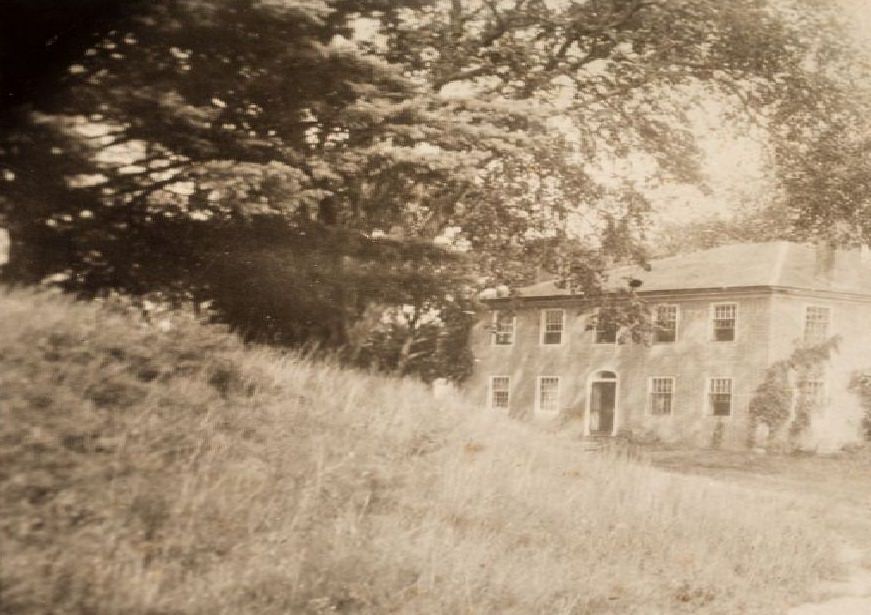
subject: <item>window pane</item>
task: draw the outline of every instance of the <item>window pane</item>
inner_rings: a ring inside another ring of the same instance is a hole
[[[712,405],[712,412],[714,416],[729,416],[731,413],[731,396],[727,394],[714,394],[711,401]]]
[[[734,333],[734,328],[721,328],[717,327],[719,328],[715,328],[715,332],[714,337],[715,341],[734,341],[735,338]]]
[[[733,304],[719,304],[715,306],[715,318],[720,319],[730,319],[734,320],[735,315],[736,311],[736,306]]]
[[[556,332],[550,331],[546,331],[544,337],[544,344],[550,345],[551,344],[561,344],[561,332],[557,331]]]

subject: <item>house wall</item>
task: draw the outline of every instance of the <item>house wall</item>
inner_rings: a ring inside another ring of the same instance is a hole
[[[839,335],[840,345],[825,367],[825,406],[811,415],[811,425],[801,443],[804,448],[821,451],[835,450],[860,438],[863,409],[848,385],[857,369],[871,368],[871,299],[820,292],[777,290],[741,294],[667,295],[649,298],[649,304],[666,303],[679,306],[678,337],[675,343],[644,346],[632,342],[602,345],[593,343],[592,311],[569,299],[524,300],[511,305],[494,301],[494,305],[516,310],[515,343],[510,346],[493,346],[491,335],[492,312],[483,314],[471,337],[477,366],[466,390],[481,404],[489,405],[489,376],[511,377],[510,415],[541,420],[572,419],[585,422],[591,375],[603,369],[618,373],[616,431],[655,436],[665,441],[712,445],[718,423],[722,424],[722,446],[740,448],[746,444],[748,431],[748,405],[769,364],[789,357],[803,338],[806,306],[813,305],[831,308],[830,335]],[[734,342],[715,342],[711,340],[712,303],[733,302],[738,304],[737,336]],[[733,381],[732,417],[724,418],[710,416],[707,401],[707,380],[712,377],[731,377]],[[650,377],[675,377],[675,388],[672,415],[656,416],[648,413],[648,385]],[[535,413],[537,377],[556,376],[560,377],[559,415]],[[556,346],[541,345],[541,309],[562,308],[566,313],[562,345]]]
[[[850,382],[856,370],[871,368],[871,327],[871,300],[837,298],[827,294],[808,292],[776,293],[772,298],[771,307],[774,317],[772,329],[771,361],[788,358],[801,342],[804,328],[805,311],[808,306],[825,306],[831,309],[830,335],[839,336],[838,347],[826,365],[824,373],[825,387],[825,406],[812,414],[810,427],[802,443],[804,448],[822,451],[836,450],[844,445],[861,438],[861,423],[863,412],[859,399],[850,389]]]
[[[722,424],[722,446],[735,448],[743,446],[747,438],[747,405],[768,364],[772,317],[771,294],[766,291],[743,295],[669,296],[651,297],[649,302],[676,304],[679,310],[678,335],[676,343],[645,345],[631,343],[594,345],[590,311],[569,300],[525,300],[514,308],[516,312],[515,341],[512,346],[492,346],[490,331],[492,313],[484,314],[473,333],[473,348],[476,358],[476,368],[467,388],[479,403],[488,405],[489,376],[509,376],[511,380],[510,415],[553,421],[553,415],[535,414],[537,376],[560,376],[560,416],[585,420],[590,375],[600,370],[610,370],[618,373],[617,431],[654,436],[666,441],[682,441],[703,446],[710,445],[718,423]],[[725,418],[710,416],[707,403],[707,382],[710,377],[731,377],[733,381],[732,417]],[[675,376],[675,389],[672,414],[668,416],[650,415],[648,411],[648,378]],[[712,303],[733,302],[738,304],[736,341],[712,342]],[[566,310],[563,344],[557,346],[540,345],[541,309],[558,307]]]

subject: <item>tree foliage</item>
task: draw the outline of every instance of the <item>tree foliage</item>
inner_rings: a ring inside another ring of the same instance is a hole
[[[866,440],[871,440],[871,371],[866,370],[858,370],[853,374],[850,384],[850,390],[859,397],[860,401],[864,410],[862,426]]]
[[[3,274],[12,280],[33,281],[62,272],[69,288],[92,295],[110,287],[134,294],[158,290],[180,297],[214,301],[225,319],[261,338],[347,345],[352,327],[371,305],[443,305],[448,294],[467,306],[472,283],[518,282],[542,264],[579,292],[596,291],[608,266],[619,261],[643,258],[640,242],[649,205],[644,183],[630,176],[616,179],[602,170],[638,156],[654,166],[656,182],[700,181],[698,144],[684,122],[693,100],[715,95],[742,117],[779,126],[784,164],[794,164],[788,145],[807,136],[787,130],[797,116],[806,128],[838,100],[832,80],[814,65],[837,63],[844,52],[819,42],[835,31],[823,9],[803,0],[798,14],[759,0],[676,0],[504,1],[196,0],[59,2],[12,0],[6,3],[5,95],[0,150],[2,216],[12,238],[11,259]],[[33,65],[6,61],[22,51],[33,55]]]
[[[792,209],[782,205],[773,204],[759,209],[742,211],[725,216],[714,216],[686,221],[679,220],[663,224],[649,239],[651,254],[661,257],[712,248],[727,244],[761,242],[777,240],[799,241],[809,239],[813,234],[797,227]]]

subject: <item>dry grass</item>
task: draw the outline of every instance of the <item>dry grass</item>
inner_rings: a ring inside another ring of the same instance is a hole
[[[363,374],[240,346],[231,336],[182,320],[166,333],[102,309],[40,294],[0,292],[0,523],[4,555],[0,561],[0,605],[9,613],[428,613],[772,613],[801,598],[811,584],[834,569],[829,542],[805,513],[788,499],[669,474],[612,456],[580,452],[577,444],[463,405],[462,400],[435,400],[423,385]]]

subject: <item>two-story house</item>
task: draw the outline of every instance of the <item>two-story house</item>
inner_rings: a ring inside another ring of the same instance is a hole
[[[585,435],[645,434],[667,441],[740,447],[748,443],[748,404],[772,363],[789,357],[795,349],[840,336],[839,348],[819,369],[794,386],[801,394],[814,396],[814,411],[803,439],[803,446],[827,451],[861,439],[862,407],[849,386],[855,370],[871,368],[871,261],[864,250],[835,250],[822,246],[784,242],[731,245],[652,261],[649,272],[634,266],[614,270],[609,277],[615,285],[638,279],[637,295],[649,306],[655,326],[648,343],[631,342],[597,316],[594,304],[547,281],[484,301],[490,307],[472,334],[476,365],[470,388],[486,406],[519,417],[580,419]]]

